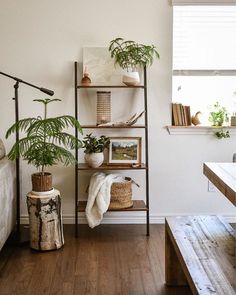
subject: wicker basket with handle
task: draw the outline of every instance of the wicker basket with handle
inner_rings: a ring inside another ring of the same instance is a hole
[[[133,206],[132,195],[132,183],[136,183],[129,177],[125,177],[123,182],[114,182],[111,187],[111,196],[109,208],[111,210],[117,210],[122,209],[129,208]]]

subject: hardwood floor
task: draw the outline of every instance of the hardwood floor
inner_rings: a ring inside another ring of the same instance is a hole
[[[103,225],[92,230],[85,225],[80,226],[80,237],[77,239],[74,238],[73,226],[68,225],[64,227],[65,241],[65,245],[62,249],[55,251],[41,253],[30,250],[28,246],[20,247],[10,246],[6,247],[1,251],[0,258],[0,295],[39,295],[43,294],[56,295],[60,294],[71,295],[95,294],[100,295],[139,295],[143,294],[152,295],[191,295],[189,288],[174,287],[166,287],[164,283],[164,225],[151,225],[151,235],[148,239],[145,235],[145,229],[144,225]]]

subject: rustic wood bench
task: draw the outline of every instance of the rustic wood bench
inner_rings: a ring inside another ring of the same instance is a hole
[[[193,294],[197,294],[206,295],[210,294],[225,295],[231,295],[236,294],[235,236],[235,231],[231,226],[220,217],[214,216],[183,216],[181,217],[170,217],[166,218],[165,227],[166,232],[165,245],[165,258],[166,284],[169,286],[178,286],[189,285]]]

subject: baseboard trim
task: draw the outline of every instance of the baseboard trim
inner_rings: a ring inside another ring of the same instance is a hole
[[[146,218],[145,214],[141,213],[128,213],[130,214],[124,213],[115,213],[117,212],[110,213],[108,212],[104,218],[102,222],[102,224],[145,224],[146,222]],[[165,216],[155,215],[156,214],[150,214],[150,223],[153,224],[164,224],[165,218]],[[66,215],[63,215],[63,224],[74,224],[74,215],[70,214]],[[227,222],[232,223],[236,223],[236,216],[224,215],[223,216]],[[87,224],[86,218],[84,214],[80,214],[78,220],[79,224]],[[21,215],[21,224],[29,224],[28,215],[24,214],[26,215]],[[166,216],[170,216],[170,214],[166,215]],[[176,214],[172,214],[171,216],[175,215]],[[180,215],[184,215],[186,214],[182,214]]]

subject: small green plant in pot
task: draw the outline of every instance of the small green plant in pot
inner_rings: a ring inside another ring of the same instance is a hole
[[[52,191],[52,177],[51,173],[45,171],[46,167],[52,166],[57,164],[60,162],[67,166],[67,165],[76,163],[76,159],[70,150],[82,147],[82,142],[72,135],[63,131],[70,127],[77,128],[81,134],[82,130],[80,124],[73,116],[65,115],[48,119],[47,112],[48,104],[56,101],[60,101],[60,99],[46,99],[36,99],[33,101],[40,102],[44,107],[44,113],[43,117],[39,116],[35,118],[28,118],[20,120],[9,128],[6,134],[6,138],[18,131],[22,131],[26,133],[26,136],[18,140],[11,149],[8,155],[9,159],[14,160],[21,157],[30,164],[34,165],[40,172],[32,174],[32,190],[37,192]]]
[[[85,148],[84,152],[85,154],[85,160],[87,164],[91,167],[96,168],[102,165],[104,158],[103,150],[109,146],[110,140],[109,138],[103,135],[98,138],[94,136],[93,137],[91,132],[91,134],[86,135],[83,140],[83,148]]]
[[[140,44],[134,41],[130,40],[126,41],[122,38],[118,37],[111,41],[110,44],[109,49],[111,56],[115,60],[115,64],[118,64],[121,68],[126,70],[128,72],[123,75],[123,83],[128,86],[132,86],[136,85],[140,82],[139,73],[137,72],[137,68],[140,67],[142,68],[146,66],[151,66],[155,58],[159,58],[160,56],[156,48],[156,46],[152,45],[148,45]]]
[[[221,127],[225,124],[223,123],[228,123],[229,121],[229,114],[226,108],[220,105],[218,101],[213,105],[213,106],[212,110],[209,115],[209,120],[214,127]],[[230,131],[224,131],[222,127],[221,129],[221,130],[215,132],[215,136],[220,139],[230,137],[229,132]]]

